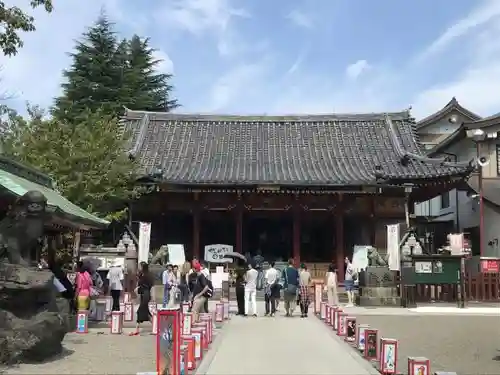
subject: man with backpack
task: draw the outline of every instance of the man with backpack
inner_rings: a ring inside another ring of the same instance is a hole
[[[212,295],[213,291],[213,287],[211,290],[211,283],[205,276],[202,272],[201,265],[198,263],[194,263],[193,268],[197,275],[196,284],[194,285],[193,292],[192,310],[194,323],[199,320],[199,314],[204,311],[204,307],[208,300]]]

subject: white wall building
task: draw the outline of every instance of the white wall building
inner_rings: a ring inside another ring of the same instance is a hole
[[[484,236],[483,255],[500,257],[500,145],[497,133],[500,129],[500,114],[482,119],[477,115],[464,108],[453,98],[443,109],[417,123],[417,127],[421,142],[429,153],[429,156],[446,158],[450,161],[465,162],[481,158],[483,166],[481,168],[483,188]],[[447,230],[452,231],[462,231],[468,233],[473,249],[473,253],[479,255],[480,249],[480,234],[479,173],[473,173],[469,180],[458,189],[454,189],[430,200],[415,205],[415,216],[425,217],[432,222],[448,223]],[[483,137],[473,137],[475,131]]]

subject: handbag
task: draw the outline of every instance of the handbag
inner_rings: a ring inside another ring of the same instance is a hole
[[[288,282],[287,269],[285,269],[284,272],[284,276],[285,282],[287,286],[285,290],[285,293],[293,295],[296,295],[297,293],[297,286]]]
[[[90,296],[91,298],[95,298],[99,296],[100,295],[100,291],[97,287],[93,286],[90,289]]]

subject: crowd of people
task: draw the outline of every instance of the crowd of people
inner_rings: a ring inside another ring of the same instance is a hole
[[[275,268],[275,263],[271,262],[265,271],[250,262],[236,271],[236,293],[239,316],[258,316],[257,303],[257,290],[263,289],[265,298],[265,316],[275,316],[282,298],[286,316],[291,318],[298,304],[300,308],[300,317],[307,317],[311,298],[312,277],[305,264],[296,267],[293,259],[290,259],[286,267],[281,271]],[[189,302],[194,321],[198,321],[199,313],[208,312],[208,302],[214,292],[209,269],[206,264],[195,259],[191,262],[186,262],[181,266],[168,264],[161,275],[163,287],[163,308],[172,308],[182,302]],[[101,293],[103,283],[97,271],[91,270],[82,262],[78,262],[74,290],[74,310],[86,310],[90,308],[93,298]],[[152,275],[146,262],[142,262],[137,277],[137,287],[135,292],[139,297],[139,305],[136,315],[136,328],[132,335],[139,335],[139,324],[153,320],[148,305],[152,298],[152,290],[158,275]],[[115,262],[107,273],[108,291],[112,299],[112,311],[119,311],[125,276],[121,265]],[[338,305],[338,278],[334,265],[330,265],[325,276],[325,289],[329,304]],[[353,305],[354,293],[354,284],[357,274],[348,258],[345,258],[346,268],[344,285],[348,298],[348,306]]]
[[[282,296],[283,298],[286,317],[292,316],[297,305],[300,307],[301,317],[307,317],[311,298],[312,277],[305,264],[301,263],[300,268],[296,268],[294,260],[290,259],[286,267],[281,271],[275,268],[275,262],[271,262],[268,269],[263,274],[263,286],[265,298],[265,316],[275,316]],[[248,270],[238,273],[236,279],[236,292],[238,307],[238,314],[244,316],[252,315],[257,317],[257,309],[256,296],[259,289],[259,274],[261,270],[259,265],[252,262],[248,262]],[[325,289],[330,304],[339,305],[337,271],[332,263],[325,274]],[[345,257],[346,269],[344,286],[348,297],[348,306],[352,306],[354,299],[354,280],[358,277],[349,259]]]

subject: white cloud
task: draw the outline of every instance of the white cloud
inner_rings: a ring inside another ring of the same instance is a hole
[[[96,20],[106,2],[105,0],[97,0],[90,5],[85,2],[56,2],[53,13],[47,14],[40,9],[33,11],[29,10],[29,0],[21,0],[19,5],[22,9],[26,9],[34,16],[37,30],[33,32],[22,35],[24,42],[24,46],[16,56],[8,58],[0,54],[0,64],[3,68],[1,73],[2,85],[8,92],[12,92],[17,99],[14,104],[18,109],[22,108],[25,101],[29,101],[44,106],[50,105],[54,96],[59,92],[62,70],[68,67],[70,60],[67,53],[73,50],[75,40],[79,38],[86,28]]]
[[[261,83],[265,82],[265,76],[268,71],[268,65],[267,61],[263,60],[258,62],[238,65],[217,79],[211,88],[209,102],[207,105],[207,111],[212,112],[223,111],[231,104],[239,101],[245,99],[247,100],[262,89]]]
[[[161,11],[157,13],[157,20],[159,24],[164,25],[182,30],[197,36],[206,36],[207,33],[214,35],[217,40],[216,45],[221,56],[230,56],[235,54],[241,47],[243,42],[234,29],[230,27],[231,21],[235,18],[250,18],[250,14],[245,9],[232,6],[232,0],[174,0],[166,3]]]
[[[305,13],[296,9],[289,12],[286,17],[288,19],[294,24],[297,26],[308,29],[312,29],[314,26],[312,19]]]
[[[360,77],[360,76],[371,68],[370,64],[365,60],[359,60],[354,63],[350,65],[346,68],[346,74],[349,79],[354,80],[355,80]]]
[[[83,32],[96,21],[103,9],[112,22],[116,22],[120,29],[125,28],[129,31],[139,33],[146,28],[146,13],[136,15],[130,11],[126,0],[96,0],[90,3],[79,1],[62,1],[54,4],[54,10],[50,15],[39,9],[32,11],[29,5],[30,0],[17,0],[17,6],[28,11],[35,19],[36,31],[22,35],[24,46],[16,56],[10,58],[0,54],[0,65],[2,69],[0,73],[1,83],[0,92],[6,92],[14,97],[7,103],[19,110],[23,110],[26,101],[45,107],[50,106],[53,102],[53,98],[59,95],[63,69],[69,68],[72,59],[67,55],[74,49],[75,41],[81,38]],[[157,51],[156,57],[163,60],[159,69],[168,72],[173,72],[173,63],[165,51]]]
[[[449,28],[428,47],[424,55],[441,53],[445,55],[452,41],[460,42],[463,54],[469,57],[468,62],[458,75],[449,80],[432,86],[417,95],[414,101],[414,112],[420,118],[439,109],[444,105],[455,95],[461,104],[473,111],[483,115],[488,115],[500,111],[500,102],[498,98],[500,90],[500,23],[500,3],[493,0],[485,0],[468,15]]]
[[[426,48],[421,53],[416,60],[421,61],[441,52],[448,47],[454,42],[474,31],[490,23],[498,23],[500,16],[500,1],[494,0],[482,0],[477,8],[473,9],[468,15],[452,25]]]
[[[157,66],[158,71],[162,73],[169,74],[173,74],[174,72],[174,64],[172,60],[170,58],[167,53],[161,50],[156,50],[153,52],[153,56],[155,59],[160,61],[158,65]]]
[[[199,34],[208,31],[225,31],[230,21],[233,17],[249,17],[249,13],[245,10],[240,8],[232,8],[230,0],[176,0],[167,2],[157,21],[164,22],[169,22],[182,29],[194,34]]]

